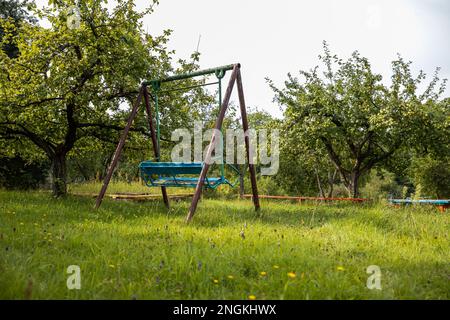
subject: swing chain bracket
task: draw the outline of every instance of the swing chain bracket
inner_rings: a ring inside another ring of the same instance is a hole
[[[149,83],[151,86],[153,91],[156,92],[160,90],[161,86],[161,81],[159,80],[153,80],[149,82]],[[143,82],[143,85],[146,86],[148,84],[147,82]]]
[[[225,76],[226,70],[224,69],[219,69],[215,70],[215,76],[218,77],[216,78],[220,80],[221,79]]]

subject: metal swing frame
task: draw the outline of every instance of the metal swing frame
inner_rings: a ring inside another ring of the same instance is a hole
[[[213,134],[203,163],[200,168],[196,165],[195,173],[199,173],[199,177],[192,180],[196,185],[190,208],[186,218],[186,222],[190,222],[194,216],[201,194],[206,182],[206,186],[211,185],[211,178],[207,178],[215,143],[218,138],[216,132],[221,130],[226,111],[228,107],[232,91],[235,85],[237,86],[242,123],[243,132],[248,132],[248,123],[241,74],[240,69],[241,65],[237,63],[233,64],[194,72],[186,74],[175,75],[167,78],[148,81],[144,81],[141,85],[138,96],[133,106],[128,120],[114,154],[105,177],[102,188],[96,200],[95,208],[97,209],[101,204],[114,171],[116,167],[125,143],[127,136],[141,104],[143,98],[150,130],[153,149],[156,161],[159,162],[160,158],[160,151],[159,144],[160,138],[159,125],[158,94],[155,95],[156,131],[153,120],[148,89],[149,85],[157,93],[160,89],[162,83],[191,78],[205,75],[214,74],[218,77],[220,110],[215,125],[215,129]],[[252,189],[253,203],[257,212],[260,208],[256,179],[256,173],[254,165],[250,160],[250,145],[249,136],[245,133],[245,145]],[[224,97],[222,102],[221,89],[221,80],[229,69],[232,71]],[[169,208],[169,201],[166,188],[168,186],[174,186],[169,184],[161,184],[161,190],[164,202],[167,208]],[[215,179],[223,179],[224,175],[224,167],[222,160],[221,173],[221,178]],[[192,87],[180,88],[175,89],[183,90],[198,87],[193,85]],[[221,181],[221,184],[226,183],[230,184],[232,183]],[[204,84],[198,86],[204,86]]]

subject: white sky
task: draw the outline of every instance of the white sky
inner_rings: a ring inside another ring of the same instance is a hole
[[[388,82],[390,77],[390,63],[399,52],[406,60],[412,60],[415,72],[422,68],[430,77],[437,66],[442,67],[441,77],[450,78],[450,1],[444,0],[314,0],[303,1],[285,0],[274,1],[264,0],[160,0],[160,5],[156,7],[155,12],[144,20],[145,28],[153,35],[161,34],[164,29],[174,30],[168,49],[175,49],[177,57],[187,59],[196,49],[200,34],[200,66],[206,68],[238,62],[242,63],[242,73],[247,105],[265,110],[276,116],[281,116],[281,112],[276,104],[272,102],[273,93],[265,81],[265,76],[273,79],[277,85],[281,85],[289,72],[296,74],[298,70],[311,68],[318,64],[318,56],[322,51],[322,41],[327,40],[333,53],[337,53],[342,58],[346,58],[356,49],[369,59],[375,72],[381,73]],[[142,8],[149,2],[145,0],[136,0],[137,8]],[[450,96],[450,88],[446,89],[446,95]],[[37,0],[39,4],[47,0]]]
[[[442,67],[441,73],[443,77],[450,78],[450,1],[442,0],[394,0],[389,1],[339,0],[299,1],[289,0],[229,0],[225,1],[203,0],[162,0],[154,13],[144,21],[150,33],[159,33],[164,29],[174,29],[170,46],[181,57],[188,57],[196,48],[199,35],[201,34],[200,48],[202,69],[237,62],[242,63],[242,72],[247,105],[260,108],[278,116],[282,115],[278,106],[272,102],[273,94],[263,78],[268,77],[281,85],[286,78],[288,72],[296,73],[299,69],[309,69],[318,64],[317,55],[321,53],[323,39],[330,44],[332,51],[343,57],[348,57],[353,50],[358,50],[371,61],[374,70],[380,73],[386,78],[390,78],[390,63],[399,52],[405,59],[412,60],[415,68],[420,69],[431,75],[437,65]],[[445,94],[450,95],[448,88]]]

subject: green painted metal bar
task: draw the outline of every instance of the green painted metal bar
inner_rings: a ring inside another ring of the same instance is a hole
[[[221,77],[218,77],[218,96],[219,108],[221,107],[222,103],[222,91],[221,80],[224,75],[222,72]],[[224,157],[223,159],[224,151],[224,140],[222,128],[220,130],[222,134],[221,145],[222,143],[222,152],[221,173],[221,177],[224,178],[224,173],[225,175],[224,168]],[[216,76],[218,75],[216,72]]]
[[[144,97],[145,107],[147,114],[151,136],[152,143],[154,154],[157,162],[160,158],[160,154],[158,149],[158,145],[154,124],[153,126],[152,110],[151,110],[149,94],[147,88],[148,87],[143,87],[143,91]],[[167,191],[165,186],[161,186],[161,190],[164,203],[168,209],[169,208],[170,208],[169,198],[167,194]]]
[[[186,87],[179,87],[171,89],[164,90],[158,91],[159,93],[164,94],[162,93],[167,93],[177,91],[188,90],[200,87],[202,87],[214,85],[220,83],[218,82],[211,82],[213,83],[208,83],[197,85],[190,86]]]
[[[207,69],[185,74],[176,75],[161,79],[156,79],[148,81],[145,81],[141,84],[145,86],[150,85],[151,85],[156,82],[157,83],[169,82],[172,81],[186,79],[199,76],[211,74],[215,73],[222,70],[225,71],[232,70],[234,66],[234,64],[229,64],[231,65],[227,65],[219,67]]]
[[[160,127],[159,108],[159,103],[158,94],[156,91],[155,96],[155,112],[156,118],[157,136],[157,148],[158,152],[157,154],[158,156],[157,161],[160,161],[160,154],[161,156],[160,147]]]

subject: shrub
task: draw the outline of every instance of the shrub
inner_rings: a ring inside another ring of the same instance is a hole
[[[395,175],[385,170],[373,170],[369,175],[368,179],[366,183],[361,189],[361,194],[363,197],[372,199],[378,201],[391,197],[402,197],[402,188],[395,180]]]
[[[49,167],[48,163],[36,161],[32,162],[28,162],[18,156],[12,158],[6,157],[0,158],[0,186],[9,189],[33,189],[37,188],[44,183],[47,177]]]
[[[440,159],[436,159],[428,155],[424,157],[420,157],[413,159],[410,169],[412,179],[416,188],[420,185],[421,193],[425,195],[440,198],[450,198],[450,157]]]

